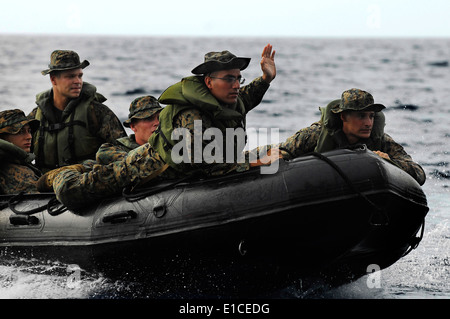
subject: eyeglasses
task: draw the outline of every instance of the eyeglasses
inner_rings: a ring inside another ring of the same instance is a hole
[[[227,82],[227,83],[232,84],[233,84],[237,81],[240,83],[238,84],[243,84],[245,82],[245,78],[242,78],[240,75],[239,77],[229,76],[223,78],[211,76],[209,77],[216,79],[220,79]]]

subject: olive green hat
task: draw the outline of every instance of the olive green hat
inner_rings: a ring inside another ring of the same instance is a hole
[[[86,60],[80,63],[80,59],[78,54],[74,51],[68,50],[56,50],[52,52],[50,59],[49,69],[41,71],[42,75],[46,75],[54,71],[61,71],[81,68],[83,69],[89,65],[90,63]]]
[[[23,111],[19,109],[11,109],[13,110],[8,110],[0,112],[0,133],[16,134],[20,132],[20,131],[24,125],[29,124],[33,133],[39,126],[39,120],[27,117],[25,115]]]
[[[148,118],[155,114],[163,109],[155,97],[151,96],[143,96],[135,99],[131,104],[129,110],[128,120],[124,121],[123,124],[126,127],[130,127],[130,122],[131,124],[132,119],[143,119]]]
[[[352,88],[354,89],[347,90],[342,93],[341,99],[339,104],[335,105],[331,111],[334,113],[339,113],[343,111],[349,110],[356,111],[373,111],[378,112],[384,109],[386,107],[381,104],[375,104],[373,96],[369,93],[365,91],[358,89]]]
[[[238,57],[228,51],[223,51],[219,52],[210,52],[204,55],[204,62],[196,67],[191,71],[194,74],[207,74],[213,72],[222,70],[237,69],[244,70],[249,65],[251,58]]]

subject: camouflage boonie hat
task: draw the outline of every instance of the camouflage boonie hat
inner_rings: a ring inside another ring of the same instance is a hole
[[[237,57],[229,51],[223,51],[219,52],[210,52],[204,55],[204,62],[196,67],[191,71],[194,74],[205,74],[213,72],[222,70],[237,69],[244,70],[249,64],[251,59],[243,57]]]
[[[54,71],[61,71],[75,69],[80,68],[84,69],[86,67],[90,64],[86,59],[80,64],[80,59],[78,54],[74,51],[68,50],[56,50],[52,52],[50,60],[49,69],[41,71],[42,75],[46,75]]]
[[[131,124],[132,119],[143,119],[148,118],[155,114],[163,109],[155,97],[151,96],[143,96],[135,99],[131,104],[129,110],[128,120],[124,121],[123,124],[126,127],[130,127],[130,122]]]
[[[0,112],[0,133],[16,134],[20,132],[20,131],[24,125],[29,124],[33,133],[39,126],[39,120],[31,118],[25,116],[24,112],[19,109],[11,109],[13,110],[8,110]]]
[[[365,91],[358,89],[352,88],[354,89],[347,90],[342,93],[341,99],[339,104],[335,106],[332,110],[333,113],[339,113],[346,110],[359,111],[373,111],[378,112],[384,109],[386,107],[381,104],[375,104],[373,96],[369,93]]]

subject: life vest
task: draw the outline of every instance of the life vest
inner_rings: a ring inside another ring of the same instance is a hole
[[[320,121],[322,125],[322,129],[316,146],[314,151],[321,153],[332,150],[349,146],[348,141],[342,129],[342,121],[340,118],[340,113],[335,113],[330,110],[341,102],[338,100],[334,100],[328,104],[326,108],[318,107],[321,112],[321,117]],[[375,112],[374,122],[371,134],[369,138],[361,141],[361,143],[366,144],[369,149],[374,150],[380,150],[382,145],[384,133],[385,121],[384,113],[380,111],[381,112]]]
[[[25,165],[27,164],[31,164],[34,159],[35,159],[35,155],[27,152],[22,149],[14,144],[0,138],[0,162],[6,162]]]
[[[61,121],[57,121],[53,113],[54,107],[52,103],[53,97],[53,93],[52,89],[37,95],[36,102],[38,106],[35,118],[40,120],[40,126],[34,135],[33,151],[36,155],[36,166],[43,170],[50,170],[58,167],[82,162],[87,159],[95,159],[95,155],[99,147],[104,141],[91,134],[89,117],[95,121],[95,114],[90,113],[90,106],[92,102],[103,103],[106,99],[100,94],[96,93],[96,88],[85,81],[79,98],[72,100],[63,111]]]
[[[212,122],[212,126],[221,130],[225,142],[226,130],[228,128],[236,129],[241,128],[245,131],[245,119],[246,111],[243,100],[239,97],[236,104],[231,107],[221,105],[211,93],[200,76],[190,76],[173,85],[163,92],[158,101],[163,104],[168,104],[160,113],[159,120],[160,124],[158,129],[152,135],[149,140],[150,145],[157,151],[165,162],[175,169],[180,171],[184,169],[182,165],[175,164],[171,155],[171,150],[178,140],[172,140],[172,134],[174,131],[174,120],[178,114],[185,110],[195,108],[204,114],[208,115]],[[235,140],[235,155],[239,154],[243,151],[237,149]],[[223,152],[225,158],[225,144],[224,145]]]
[[[35,158],[34,154],[25,151],[19,147],[5,140],[0,139],[0,194],[7,194],[18,193],[19,191],[23,191],[27,193],[36,193],[37,191],[35,184],[37,180],[41,175],[41,172],[31,163]]]

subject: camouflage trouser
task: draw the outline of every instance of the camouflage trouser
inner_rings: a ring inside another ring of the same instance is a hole
[[[96,164],[90,171],[83,173],[72,170],[67,170],[63,171],[56,176],[53,183],[54,191],[58,200],[70,209],[78,209],[99,199],[114,195],[120,194],[123,188],[131,185],[137,185],[146,180],[149,176],[162,169],[165,164],[158,154],[151,148],[149,144],[145,144],[129,152],[127,157],[122,160],[105,165]]]

